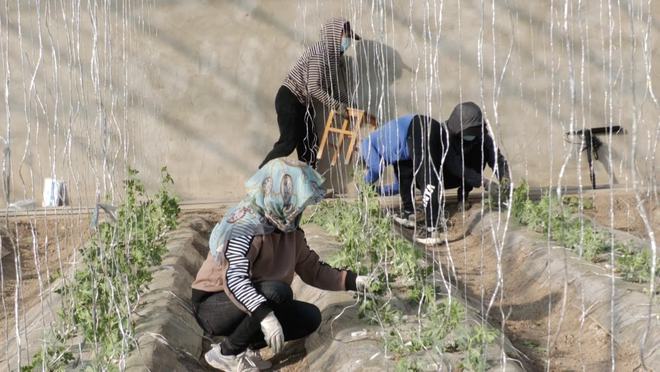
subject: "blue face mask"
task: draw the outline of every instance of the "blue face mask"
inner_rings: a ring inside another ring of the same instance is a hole
[[[341,42],[341,51],[344,52],[351,46],[351,38],[343,36]]]

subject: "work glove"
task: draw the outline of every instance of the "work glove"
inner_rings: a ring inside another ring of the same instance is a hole
[[[499,184],[499,194],[501,198],[500,203],[505,206],[508,207],[510,206],[510,202],[511,182],[509,178],[508,177],[504,177],[500,179]]]
[[[510,182],[508,178],[501,178],[500,183],[490,182],[485,186],[486,188],[487,194],[491,201],[498,203],[502,203],[503,205],[507,205],[509,196]]]
[[[279,353],[283,348],[285,342],[284,337],[283,330],[280,323],[277,318],[272,311],[260,322],[262,332],[264,335],[264,339],[267,344],[275,354]]]
[[[369,276],[357,276],[355,280],[356,287],[356,291],[361,292],[365,292],[363,291],[368,290],[374,279],[373,277]]]
[[[463,213],[471,208],[471,204],[469,201],[465,200],[460,200],[458,201],[457,210],[459,213]]]
[[[490,179],[484,178],[483,183],[482,185],[485,191],[485,196],[490,198],[492,200],[498,201],[497,200],[499,193],[499,185],[495,182],[491,181]]]
[[[487,191],[488,191],[492,184],[492,181],[489,179],[484,177],[482,182],[482,186],[486,192]]]
[[[457,212],[462,213],[471,208],[471,204],[468,200],[468,196],[472,188],[464,189],[463,187],[459,187],[457,193],[457,201],[458,199]]]
[[[491,200],[495,201],[499,201],[498,200],[500,193],[500,189],[499,184],[495,183],[491,183],[488,187],[487,189],[487,193]]]

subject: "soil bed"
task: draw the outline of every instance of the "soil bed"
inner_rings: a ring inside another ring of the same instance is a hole
[[[426,248],[427,255],[440,261],[457,287],[462,290],[465,297],[481,305],[482,311],[491,321],[500,325],[513,344],[527,356],[534,370],[564,371],[569,370],[632,370],[640,366],[640,340],[647,324],[649,306],[648,285],[625,282],[617,278],[613,281],[606,263],[594,264],[581,258],[542,235],[529,231],[526,227],[510,224],[501,246],[501,274],[500,289],[494,298],[492,307],[487,309],[498,283],[498,253],[493,242],[493,236],[502,237],[501,232],[497,233],[498,220],[504,227],[505,214],[481,214],[479,203],[475,203],[465,214],[452,211],[447,236],[448,244]],[[636,209],[633,195],[615,196],[615,227],[641,238],[647,236]],[[609,194],[595,193],[585,197],[591,207],[585,210],[585,215],[602,225],[609,226],[610,216]],[[660,368],[660,352],[653,348],[660,340],[660,322],[655,315],[651,320],[648,339],[644,347],[647,367]],[[397,228],[398,232],[412,240],[412,230]],[[660,308],[656,301],[651,310],[652,314],[658,314]],[[657,208],[649,208],[650,215],[657,215]],[[654,219],[653,229],[658,231],[658,219]]]
[[[6,341],[0,352],[0,365],[7,365],[7,346],[16,343],[15,336],[16,313],[18,313],[19,328],[23,337],[25,337],[24,330],[32,326],[26,316],[29,309],[37,307],[50,307],[51,300],[49,288],[54,281],[62,277],[62,272],[69,272],[74,265],[76,249],[82,246],[91,234],[89,214],[71,215],[36,215],[5,218],[2,224],[7,237],[2,237],[3,244],[2,273],[2,297],[0,319],[0,330]],[[35,351],[41,345],[26,345]],[[10,359],[14,356],[10,350]],[[25,341],[21,341],[25,349]]]

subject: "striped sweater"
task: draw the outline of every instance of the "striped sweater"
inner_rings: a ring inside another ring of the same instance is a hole
[[[308,47],[290,70],[283,83],[297,98],[301,104],[306,105],[311,103],[311,98],[315,98],[326,106],[336,109],[343,103],[347,103],[347,96],[339,89],[339,75],[342,52],[341,51],[341,38],[347,20],[340,18],[332,18],[322,27],[319,41]]]
[[[303,230],[298,230],[287,233],[277,232],[265,235],[248,236],[230,239],[224,252],[225,260],[218,261],[209,253],[192,285],[194,296],[207,293],[225,292],[229,298],[238,308],[260,320],[272,310],[268,304],[266,298],[257,291],[252,284],[264,281],[280,281],[290,285],[296,273],[306,283],[321,289],[338,291],[355,289],[355,274],[348,271],[335,269],[322,262],[316,252],[308,248]]]

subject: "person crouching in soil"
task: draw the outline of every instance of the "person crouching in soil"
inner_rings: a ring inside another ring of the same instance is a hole
[[[212,231],[209,244],[210,251],[192,286],[192,296],[195,315],[201,327],[212,336],[228,336],[219,344],[214,344],[204,357],[212,367],[228,371],[254,371],[270,368],[270,363],[262,359],[258,350],[268,345],[276,355],[282,350],[285,341],[306,337],[316,330],[322,321],[319,309],[312,304],[294,300],[291,285],[295,273],[306,283],[321,289],[334,291],[363,290],[368,286],[368,276],[358,276],[351,271],[335,269],[322,262],[317,254],[307,246],[304,232],[299,225],[303,211],[309,205],[318,203],[324,196],[323,179],[314,169],[305,163],[278,158],[270,161],[245,183],[249,195],[225,215]]]

